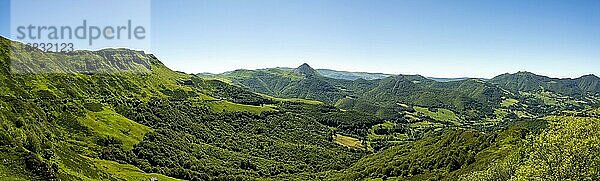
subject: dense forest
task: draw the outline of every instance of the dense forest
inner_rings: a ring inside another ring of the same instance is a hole
[[[501,75],[489,80],[467,79],[440,81],[417,75],[391,75],[329,71],[323,75],[306,64],[294,69],[278,68],[255,70],[238,70],[221,74],[187,74],[170,70],[153,55],[126,49],[111,49],[62,53],[42,52],[29,46],[0,37],[0,180],[204,180],[566,180],[598,180],[600,159],[600,78],[590,74],[574,79],[557,79],[525,72]]]

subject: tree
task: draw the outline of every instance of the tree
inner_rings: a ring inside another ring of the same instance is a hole
[[[600,180],[600,120],[599,118],[556,116],[551,118],[552,124],[551,128],[547,131],[534,138],[531,143],[531,147],[529,159],[518,171],[517,179],[524,179],[529,180],[533,179],[550,180]]]

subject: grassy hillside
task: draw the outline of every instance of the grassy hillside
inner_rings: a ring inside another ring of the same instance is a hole
[[[153,56],[142,52],[125,50],[106,50],[91,52],[57,53],[45,53],[2,38],[1,43],[0,89],[2,94],[0,98],[0,142],[1,156],[5,162],[0,169],[0,175],[13,179],[30,180],[110,180],[123,179],[134,180],[152,177],[164,178],[171,177],[189,180],[251,178],[270,178],[282,174],[312,173],[321,171],[344,168],[361,157],[365,152],[347,148],[330,141],[330,129],[315,118],[321,114],[331,114],[342,111],[329,108],[324,112],[313,113],[326,105],[298,99],[282,99],[261,95],[220,81],[208,80],[170,70]],[[83,64],[61,67],[66,60],[79,61]],[[31,72],[12,72],[13,65],[18,65]],[[316,107],[298,111],[291,105]]]
[[[102,108],[102,110],[95,112],[91,111],[87,111],[84,118],[80,120],[80,124],[88,128],[95,135],[101,138],[97,139],[104,139],[108,138],[115,139],[122,143],[124,148],[130,150],[133,148],[133,145],[139,143],[142,139],[144,135],[148,132],[152,131],[152,129],[146,126],[142,125],[124,117],[113,110],[109,108]]]

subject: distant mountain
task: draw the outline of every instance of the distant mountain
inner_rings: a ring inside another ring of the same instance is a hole
[[[598,94],[598,93],[600,89],[600,78],[592,74],[588,75],[586,75],[578,78],[576,79],[577,83],[577,86],[584,91]]]
[[[355,104],[351,107],[359,108],[368,105],[375,105],[381,108],[376,108],[362,109],[366,111],[371,110],[385,110],[383,108],[390,108],[395,106],[400,103],[402,104],[417,105],[431,107],[441,107],[450,109],[459,112],[466,112],[470,111],[481,112],[477,115],[485,115],[485,112],[493,112],[493,109],[502,101],[501,97],[506,96],[500,89],[490,84],[480,80],[474,79],[446,82],[438,82],[419,75],[399,75],[386,78],[379,81],[377,86],[367,91],[354,100]]]
[[[220,74],[213,75],[209,74],[197,74],[201,77],[210,78],[227,81],[241,86],[247,88],[252,91],[266,94],[278,97],[297,98],[317,100],[330,103],[332,103],[348,94],[331,83],[330,80],[336,80],[321,76],[320,74],[307,64],[304,64],[294,69],[288,68],[274,68],[254,70],[237,70]]]
[[[590,94],[598,94],[600,82],[597,76],[589,75],[574,79],[560,79],[537,75],[527,72],[500,75],[488,80],[484,79],[464,78],[435,78],[416,75],[390,75],[386,74],[339,71],[324,69],[315,70],[307,64],[303,64],[297,68],[277,68],[254,70],[242,70],[216,75],[201,75],[229,81],[254,91],[280,97],[312,99],[334,104],[339,108],[359,110],[376,114],[385,117],[395,116],[398,111],[394,110],[401,104],[416,105],[428,107],[442,107],[461,113],[477,116],[494,116],[494,109],[500,106],[503,99],[516,98],[514,93],[524,92],[539,93],[543,91],[549,91],[557,94],[571,97],[580,98]],[[545,110],[545,107],[538,110]],[[583,101],[591,101],[587,99]]]
[[[594,75],[588,75],[573,79],[569,78],[559,79],[561,78],[552,78],[545,76],[539,75],[529,72],[523,72],[525,71],[512,74],[503,74],[492,78],[489,82],[497,85],[509,91],[516,93],[520,91],[529,92],[533,92],[548,91],[565,95],[575,97],[581,97],[590,94],[600,94],[600,78]]]
[[[318,71],[322,76],[337,79],[351,80],[362,79],[368,80],[381,79],[391,76],[393,75],[389,74],[377,73],[357,72],[341,71],[326,69],[317,69],[317,73]]]
[[[298,67],[292,70],[296,73],[305,77],[310,78],[320,76],[318,72],[307,64],[308,63],[304,63]]]
[[[491,108],[500,104],[503,92],[493,85],[477,79],[452,80],[446,79],[439,81],[418,75],[396,75],[361,73],[327,70],[322,74],[312,68],[307,64],[303,64],[297,68],[293,69],[285,68],[278,68],[254,70],[238,70],[219,75],[200,75],[207,77],[227,80],[257,92],[279,97],[312,99],[334,104],[341,108],[359,110],[379,114],[385,117],[397,115],[392,109],[400,103],[433,107],[443,107],[457,111],[474,110],[492,112]],[[483,109],[478,105],[493,105],[488,109]]]
[[[336,79],[351,80],[363,79],[367,80],[382,79],[392,76],[395,76],[392,74],[376,73],[360,72],[356,72],[342,71],[327,69],[317,69],[317,73],[318,71],[322,76]],[[440,82],[444,82],[457,81],[469,79],[468,77],[454,78],[444,78],[430,77],[426,77],[426,78]]]
[[[463,80],[470,79],[469,77],[451,78],[442,78],[430,77],[426,77],[429,79],[434,80],[440,82],[444,82],[459,81]]]

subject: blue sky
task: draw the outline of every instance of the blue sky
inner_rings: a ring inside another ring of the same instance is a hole
[[[175,1],[153,0],[151,6],[151,51],[168,66],[176,70],[192,73],[203,72],[220,72],[242,68],[251,69],[282,66],[295,67],[305,62],[316,68],[403,74],[416,74],[441,77],[482,77],[489,78],[499,74],[524,70],[555,77],[576,77],[587,74],[600,74],[600,1],[594,0],[557,1],[553,0],[465,0],[461,1],[405,0],[358,1],[352,0],[213,0],[207,1],[185,0]],[[0,33],[6,37],[10,32],[8,0],[0,0]]]

